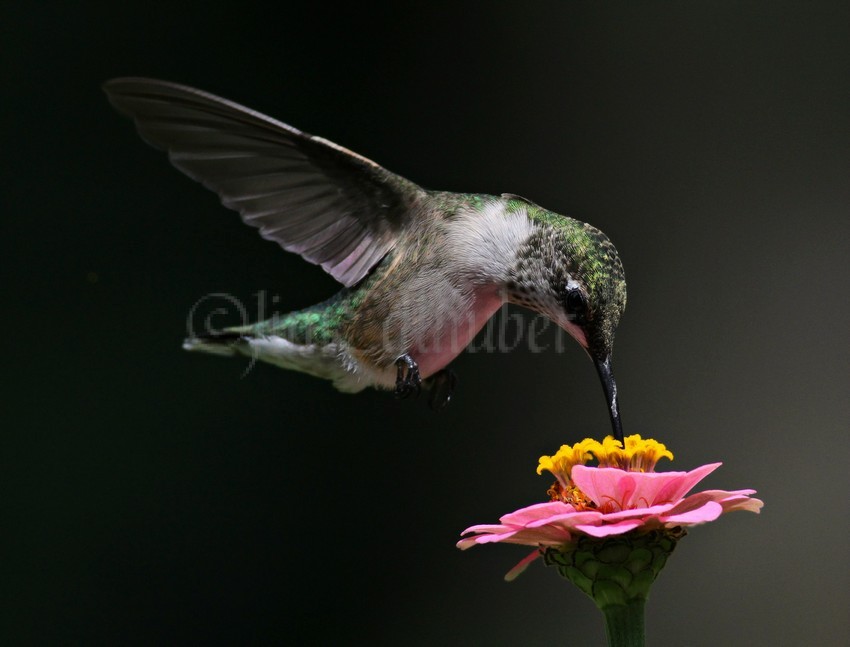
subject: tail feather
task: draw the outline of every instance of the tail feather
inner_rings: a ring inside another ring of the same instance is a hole
[[[223,332],[195,337],[190,337],[185,339],[182,346],[184,350],[195,352],[199,351],[226,357],[233,357],[240,354],[240,347],[244,346],[246,340],[243,334],[227,332]]]
[[[231,329],[219,332],[189,337],[183,342],[183,349],[190,351],[198,351],[223,357],[250,357],[252,367],[255,360],[262,361],[285,369],[297,371],[332,381],[337,389],[346,392],[357,392],[373,383],[378,384],[368,373],[364,375],[352,357],[343,352],[338,343],[318,344],[299,344],[277,335],[258,335],[252,332]],[[391,378],[380,382],[381,386],[395,385],[394,370]]]

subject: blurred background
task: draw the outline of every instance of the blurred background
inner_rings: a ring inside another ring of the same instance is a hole
[[[255,319],[259,292],[278,313],[328,298],[338,287],[323,271],[263,240],[208,192],[176,171],[109,106],[99,84],[116,75],[152,76],[198,86],[348,147],[429,188],[519,195],[602,228],[615,243],[625,263],[630,296],[614,352],[625,430],[664,440],[677,456],[666,470],[725,462],[704,484],[722,489],[755,488],[766,503],[761,517],[739,513],[690,532],[658,580],[648,606],[648,645],[845,645],[850,627],[849,473],[850,277],[850,6],[842,2],[456,3],[325,8],[325,3],[3,3],[2,41],[3,269],[6,296],[4,351],[2,637],[4,644],[246,643],[416,645],[601,645],[603,621],[590,600],[539,562],[511,585],[501,578],[527,551],[510,545],[457,551],[458,532],[544,498],[550,479],[534,474],[539,455],[610,429],[594,368],[575,344],[537,354],[520,342],[512,353],[465,353],[453,365],[461,380],[454,402],[438,416],[421,400],[397,402],[387,393],[339,394],[323,381],[272,367],[181,352],[187,315],[205,294],[232,294]]]

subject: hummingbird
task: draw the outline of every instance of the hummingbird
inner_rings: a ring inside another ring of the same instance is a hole
[[[118,111],[132,118],[141,137],[155,148],[165,150],[174,166],[218,195],[223,205],[236,211],[265,238],[323,268],[343,286],[335,296],[313,306],[266,320],[188,337],[183,348],[226,356],[245,356],[329,380],[340,391],[354,393],[369,387],[392,390],[401,398],[430,388],[432,408],[441,409],[451,398],[458,380],[448,366],[504,303],[516,304],[546,317],[571,335],[594,362],[606,399],[614,437],[624,438],[611,360],[615,332],[626,303],[626,284],[620,256],[606,235],[594,226],[553,212],[515,194],[489,195],[428,190],[329,140],[309,134],[239,104],[187,86],[146,78],[116,78],[103,84],[109,100]]]

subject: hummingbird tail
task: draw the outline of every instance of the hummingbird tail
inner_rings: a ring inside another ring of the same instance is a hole
[[[240,346],[244,343],[245,339],[241,334],[225,332],[225,333],[212,334],[203,336],[186,338],[183,343],[182,348],[188,351],[197,351],[204,352],[221,356],[232,357],[239,354]]]

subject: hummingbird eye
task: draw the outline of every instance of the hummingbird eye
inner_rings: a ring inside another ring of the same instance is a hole
[[[571,317],[574,323],[581,325],[585,322],[587,303],[586,298],[582,292],[576,288],[567,290],[564,301],[566,311]]]

